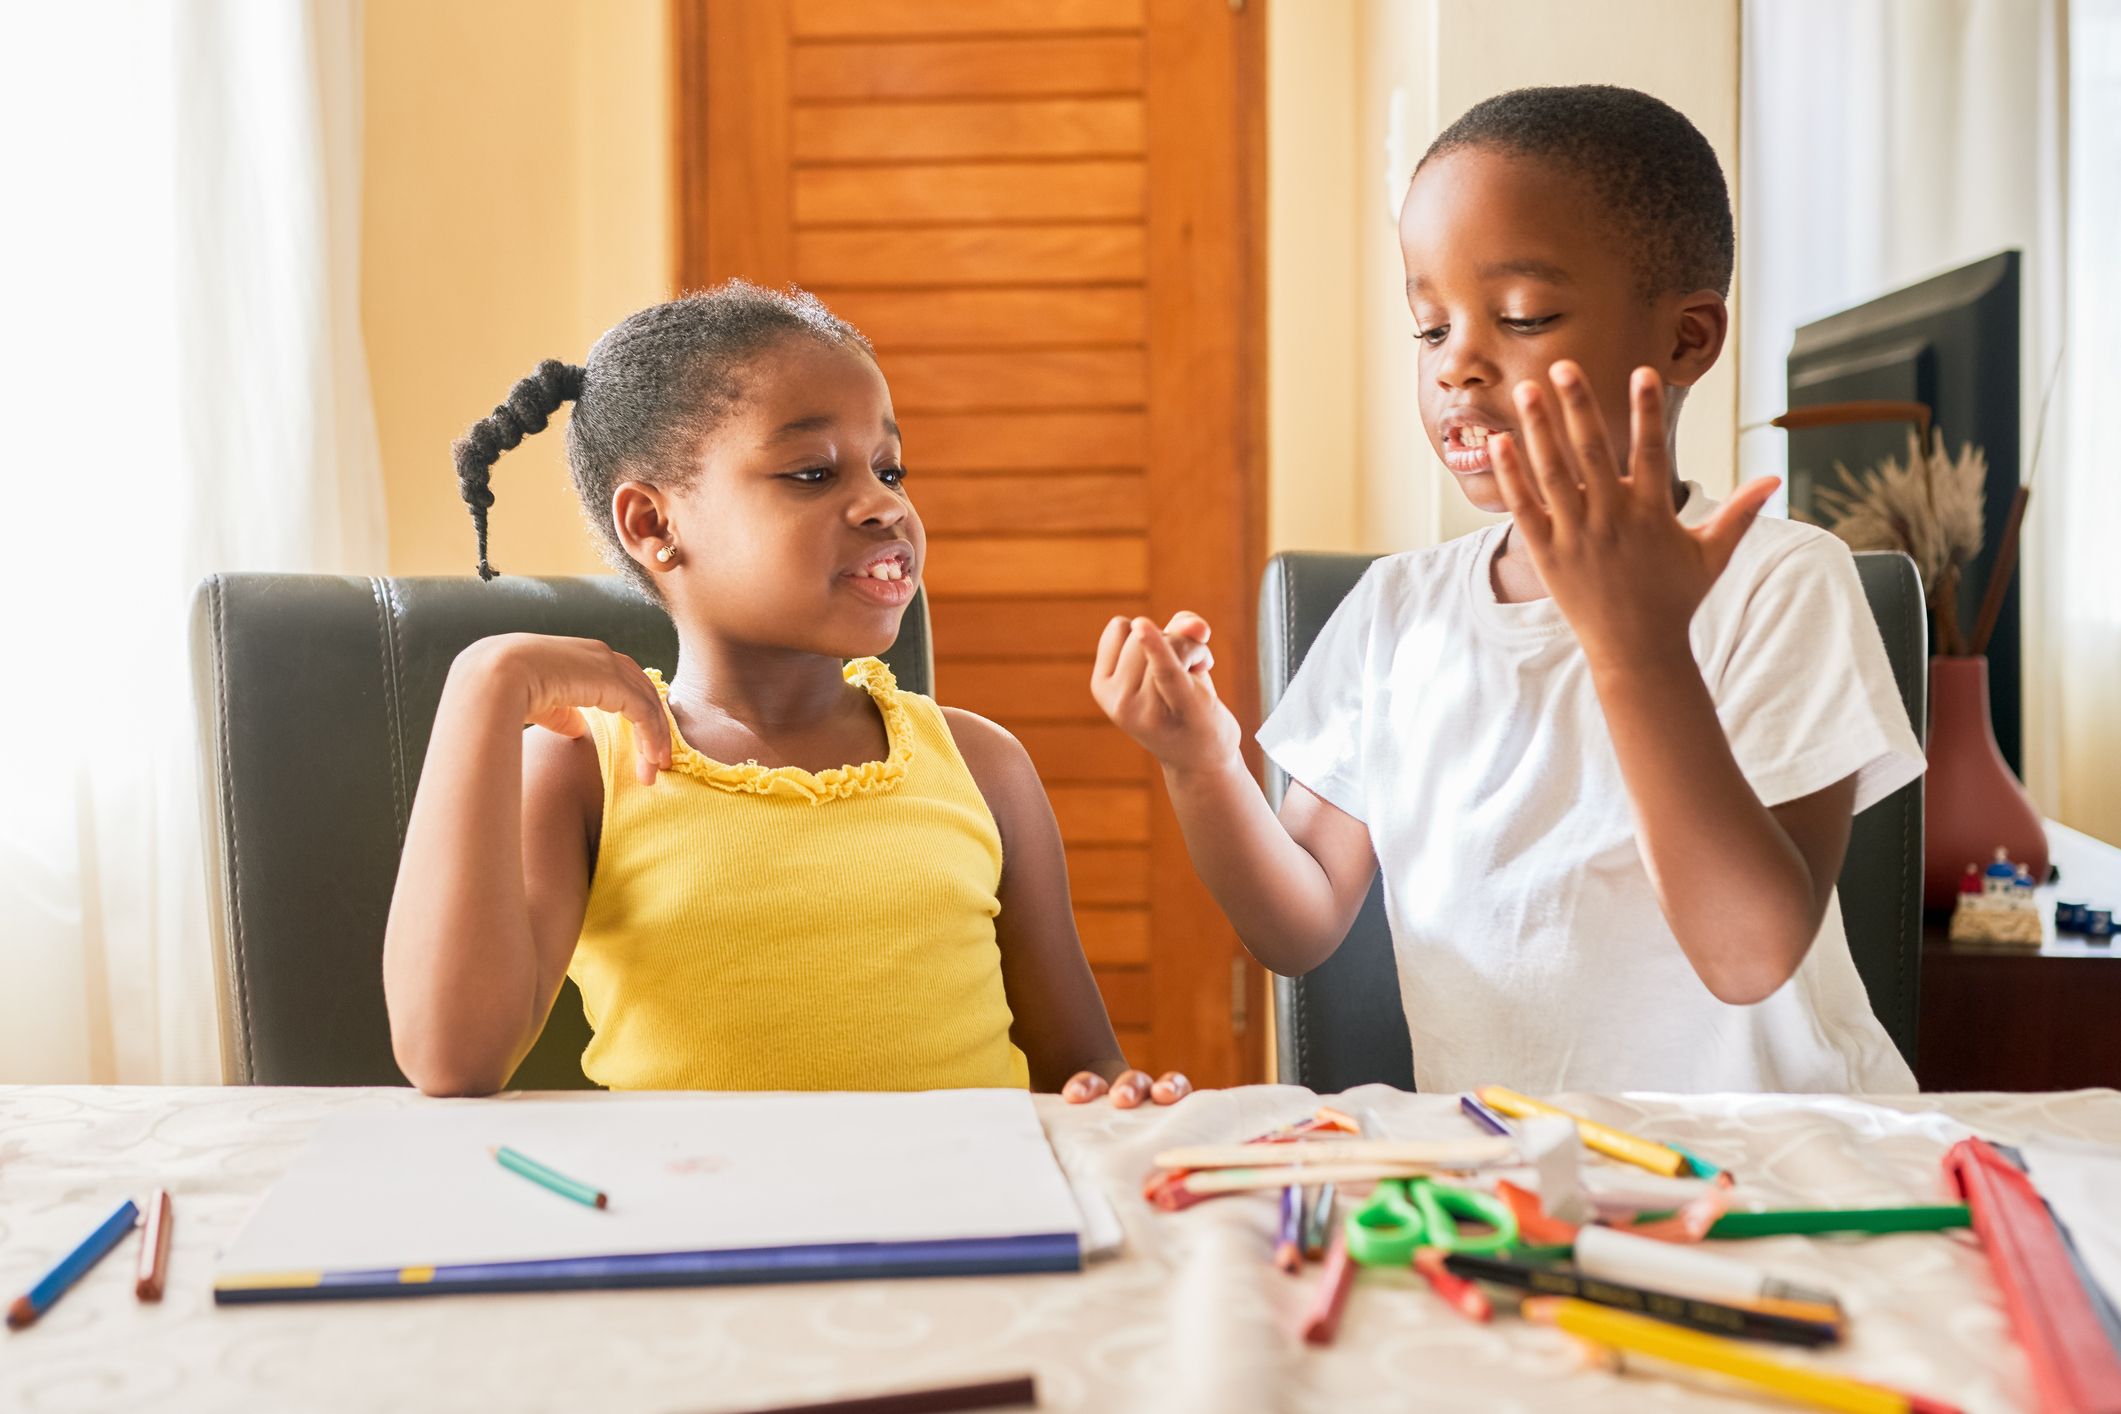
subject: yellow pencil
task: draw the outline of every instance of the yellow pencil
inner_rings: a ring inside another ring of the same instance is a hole
[[[1688,1171],[1687,1159],[1676,1150],[1560,1109],[1500,1086],[1484,1086],[1477,1091],[1479,1100],[1508,1117],[1521,1118],[1531,1115],[1547,1115],[1565,1118],[1575,1123],[1583,1143],[1597,1152],[1668,1177],[1680,1176]]]
[[[1570,1334],[1604,1346],[1710,1372],[1769,1391],[1790,1400],[1848,1414],[1908,1414],[1919,1406],[1900,1391],[1763,1357],[1730,1340],[1689,1331],[1664,1322],[1570,1298],[1546,1297],[1525,1300],[1522,1311],[1529,1318],[1553,1324]],[[1921,1407],[1942,1408],[1924,1401]]]

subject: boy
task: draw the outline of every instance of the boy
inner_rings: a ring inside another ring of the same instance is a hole
[[[1238,727],[1205,674],[1207,624],[1181,613],[1163,634],[1148,619],[1113,620],[1100,643],[1092,690],[1106,713],[1159,758],[1196,867],[1256,958],[1284,975],[1313,969],[1340,943],[1381,866],[1419,1089],[1452,1091],[1495,1082],[1526,1090],[1913,1091],[1914,1079],[1872,1012],[1849,955],[1833,891],[1854,815],[1920,773],[1923,763],[1846,548],[1820,529],[1754,517],[1776,482],[1755,481],[1717,507],[1673,466],[1673,426],[1687,390],[1713,367],[1726,335],[1734,237],[1726,186],[1707,140],[1675,109],[1630,89],[1521,89],[1477,105],[1439,137],[1415,172],[1400,221],[1425,432],[1470,502],[1512,520],[1438,547],[1380,559],[1331,618],[1258,740],[1292,780],[1278,820],[1241,762]]]

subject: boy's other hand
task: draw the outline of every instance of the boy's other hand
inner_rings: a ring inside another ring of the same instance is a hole
[[[1739,488],[1704,525],[1682,526],[1674,502],[1663,383],[1653,369],[1637,368],[1630,384],[1631,447],[1625,473],[1614,458],[1604,419],[1578,365],[1564,360],[1551,366],[1552,391],[1530,381],[1518,384],[1513,397],[1521,418],[1521,435],[1496,434],[1491,449],[1496,481],[1545,586],[1574,629],[1593,665],[1636,664],[1690,651],[1687,626],[1778,481],[1761,477]]]
[[[1112,618],[1101,637],[1091,680],[1093,698],[1112,721],[1167,766],[1175,770],[1217,769],[1236,757],[1242,734],[1235,717],[1214,692],[1209,624],[1197,615],[1181,610],[1162,631],[1148,618]]]
[[[1193,1091],[1189,1079],[1180,1072],[1168,1072],[1153,1081],[1147,1073],[1136,1069],[1127,1069],[1110,1082],[1094,1071],[1080,1071],[1063,1086],[1062,1097],[1070,1104],[1089,1103],[1108,1094],[1114,1107],[1123,1109],[1139,1107],[1146,1099],[1158,1105],[1172,1105]]]

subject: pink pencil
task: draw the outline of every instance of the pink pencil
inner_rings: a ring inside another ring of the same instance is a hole
[[[1357,1268],[1348,1254],[1344,1232],[1335,1231],[1324,1264],[1324,1271],[1311,1308],[1301,1325],[1301,1334],[1306,1343],[1317,1345],[1332,1344]]]

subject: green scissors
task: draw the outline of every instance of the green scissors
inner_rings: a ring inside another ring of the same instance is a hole
[[[1344,1232],[1350,1257],[1363,1266],[1407,1266],[1420,1247],[1433,1246],[1452,1253],[1493,1254],[1517,1245],[1519,1235],[1515,1216],[1505,1203],[1489,1194],[1445,1184],[1426,1177],[1379,1181],[1367,1202],[1347,1215]],[[1483,1231],[1460,1226],[1461,1221],[1487,1229]]]

